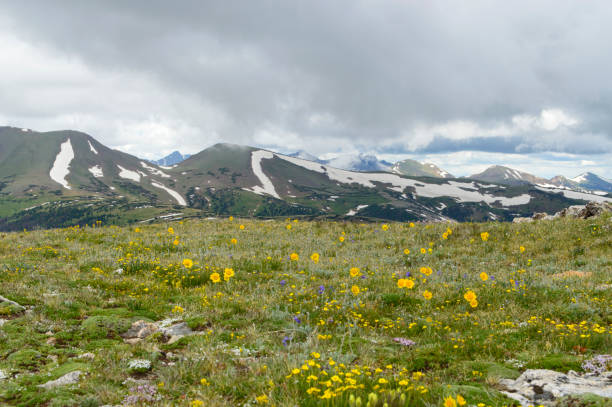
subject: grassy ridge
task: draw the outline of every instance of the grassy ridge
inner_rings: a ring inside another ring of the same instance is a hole
[[[0,405],[90,406],[133,402],[145,405],[271,405],[284,406],[347,405],[360,398],[363,405],[416,406],[441,406],[444,398],[462,396],[468,405],[500,406],[513,404],[499,392],[498,379],[517,376],[527,367],[580,371],[582,361],[612,349],[612,240],[610,215],[588,220],[563,219],[529,224],[490,223],[472,224],[372,224],[224,219],[131,227],[93,227],[0,234],[0,294],[29,307],[25,313],[0,307],[0,317],[8,320],[0,328],[0,370],[11,376],[0,385]],[[158,321],[168,318],[183,320],[197,333],[169,345],[158,333],[135,345],[126,344],[120,336],[136,320]],[[35,386],[74,370],[86,372],[79,385],[43,390]],[[151,361],[151,368],[139,373],[128,364],[136,358]],[[89,352],[96,354],[93,361],[79,356]]]

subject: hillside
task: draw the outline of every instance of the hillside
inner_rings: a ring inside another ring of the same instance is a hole
[[[611,220],[609,215],[585,220],[568,218],[524,224],[500,223],[435,224],[332,222],[308,222],[292,220],[209,219],[124,227],[100,226],[0,234],[0,404],[11,406],[100,406],[104,405],[195,406],[344,406],[376,400],[391,406],[441,406],[445,400],[466,402],[465,406],[516,406],[518,393],[505,393],[513,380],[530,369],[549,369],[560,374],[572,370],[582,374],[598,368],[598,357],[612,349]],[[577,397],[553,400],[560,406],[607,406],[600,396]],[[56,379],[75,384],[57,384]]]
[[[421,163],[415,160],[407,159],[395,163],[391,168],[391,172],[396,173],[400,175],[411,176],[411,177],[416,176],[435,177],[442,178],[455,178],[453,175],[431,163]]]
[[[608,200],[612,198],[559,188],[547,188],[523,182],[510,186],[463,179],[432,177],[410,177],[384,172],[362,172],[342,170],[329,165],[246,146],[218,144],[208,148],[171,167],[160,167],[124,153],[106,147],[85,133],[66,131],[41,133],[5,127],[0,131],[0,230],[19,230],[36,227],[58,227],[90,224],[96,221],[118,224],[158,220],[162,216],[177,214],[184,217],[205,217],[231,214],[256,217],[301,216],[311,218],[332,218],[385,219],[403,221],[454,221],[510,220],[517,216],[528,216],[535,212],[556,212],[568,206],[587,202]]]

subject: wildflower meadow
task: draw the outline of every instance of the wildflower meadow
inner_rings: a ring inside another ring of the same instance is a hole
[[[498,381],[519,376],[526,368],[584,371],[609,368],[612,350],[612,220],[609,214],[584,220],[566,218],[530,223],[373,223],[223,218],[120,227],[97,224],[56,230],[26,231],[0,234],[0,294],[24,307],[0,306],[0,405],[43,406],[157,405],[162,406],[479,406],[512,406],[518,404],[503,393]],[[53,387],[41,385],[75,371],[82,372],[74,384]]]

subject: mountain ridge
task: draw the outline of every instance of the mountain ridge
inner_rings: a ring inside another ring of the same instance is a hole
[[[362,172],[344,170],[325,164],[254,147],[223,143],[218,143],[170,167],[161,167],[125,153],[110,149],[85,133],[69,131],[39,133],[12,128],[0,128],[0,216],[6,217],[0,224],[0,228],[19,228],[25,225],[60,225],[99,218],[115,222],[130,222],[154,219],[168,212],[202,216],[225,214],[261,217],[294,216],[384,219],[402,221],[509,220],[518,215],[528,215],[536,211],[555,211],[586,201],[609,198],[568,190],[552,190],[532,185],[503,185],[468,179],[430,177],[409,177],[384,171]],[[14,165],[35,159],[35,165]]]

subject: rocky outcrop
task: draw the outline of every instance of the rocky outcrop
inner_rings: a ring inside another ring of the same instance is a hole
[[[185,322],[173,323],[177,321],[169,320],[165,320],[154,323],[142,320],[138,320],[133,323],[126,333],[122,335],[126,343],[135,344],[141,341],[151,335],[160,331],[169,344],[173,343],[186,336],[193,335],[194,333]]]
[[[600,215],[607,212],[612,212],[612,202],[590,202],[585,205],[576,205],[565,208],[554,215],[549,215],[545,213],[535,213],[530,217],[517,217],[513,219],[513,223],[519,223],[532,222],[538,220],[551,220],[562,217],[574,217],[584,219]]]
[[[612,372],[605,372],[600,374],[592,373],[587,373],[583,375],[571,371],[566,374],[550,370],[539,369],[527,370],[515,380],[507,379],[500,380],[500,384],[504,389],[503,393],[516,400],[524,406],[535,405],[554,406],[557,399],[567,396],[591,393],[603,397],[612,397]]]

